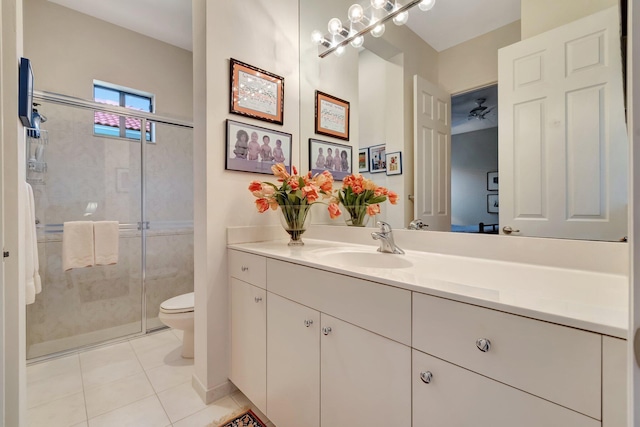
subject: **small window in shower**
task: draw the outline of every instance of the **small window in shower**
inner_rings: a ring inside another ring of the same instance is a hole
[[[134,110],[153,113],[153,105],[154,95],[152,94],[103,82],[94,81],[94,101],[100,103],[128,108]],[[140,140],[141,132],[141,120],[131,117],[127,117],[103,111],[95,111],[94,116],[94,135]],[[154,142],[153,127],[151,123],[147,122],[145,136],[146,140],[150,142]]]

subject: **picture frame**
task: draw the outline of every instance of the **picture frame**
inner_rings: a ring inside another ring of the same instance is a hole
[[[386,153],[386,148],[385,144],[378,145],[369,147],[369,173],[380,173],[386,171],[386,158],[385,151]]]
[[[489,171],[491,172],[487,172],[487,190],[490,191],[498,191],[499,187],[498,176],[498,171]]]
[[[397,175],[402,175],[402,156],[400,151],[397,152],[385,153],[386,173],[388,176]]]
[[[490,213],[499,213],[499,195],[497,194],[488,194],[487,197],[487,212]]]
[[[353,164],[352,147],[348,145],[325,141],[309,138],[309,165],[312,175],[321,173],[325,170],[329,170],[333,176],[335,181],[339,181],[343,179],[347,176],[353,173]],[[338,152],[341,160],[338,164],[335,159],[336,152]],[[331,153],[332,161],[332,166],[328,162],[329,153]],[[320,164],[324,160],[324,167]],[[345,163],[347,167],[345,171]],[[340,170],[337,169],[340,165]]]
[[[338,98],[320,91],[316,90],[315,95],[315,133],[332,137],[349,141],[350,106],[349,102]]]
[[[274,164],[283,163],[287,171],[291,174],[292,135],[287,133],[227,119],[226,124],[225,169],[230,170],[267,174],[272,174],[271,168]],[[268,150],[263,149],[266,144]]]
[[[369,172],[369,149],[367,148],[361,148],[363,149],[359,149],[358,155],[358,159],[359,173],[364,173]]]
[[[30,60],[23,57],[20,59],[19,70],[19,89],[18,110],[18,114],[21,122],[24,127],[32,127],[33,101],[34,76]]]
[[[284,123],[284,78],[272,73],[231,58],[230,63],[230,113],[241,115],[281,125]]]

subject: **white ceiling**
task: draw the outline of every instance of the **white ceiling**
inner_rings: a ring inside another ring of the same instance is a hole
[[[413,8],[407,25],[435,49],[440,51],[468,40],[520,19],[520,0],[437,0],[434,8],[427,12],[420,11],[417,7]],[[142,34],[188,50],[192,50],[191,0],[48,0],[53,2]]]
[[[497,85],[494,85],[451,97],[451,131],[452,135],[470,132],[499,126],[498,125],[498,100]],[[469,118],[469,112],[474,108],[478,106],[477,101],[480,98],[485,98],[485,102],[481,104],[491,110],[481,121],[476,118]]]

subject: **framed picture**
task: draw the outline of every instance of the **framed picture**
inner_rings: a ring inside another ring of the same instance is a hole
[[[316,90],[315,99],[315,133],[333,137],[345,140],[349,140],[349,129],[350,107],[349,102],[337,98],[322,92]]]
[[[230,62],[230,74],[231,98],[230,113],[242,115],[282,125],[283,121],[284,95],[284,78],[236,60],[231,57]]]
[[[290,174],[291,171],[292,134],[290,134],[226,119],[226,132],[225,169],[268,174],[272,174],[271,168],[274,164],[283,163]]]
[[[26,58],[21,58],[19,68],[19,88],[18,115],[23,126],[28,127],[32,126],[31,119],[32,121],[33,99],[34,76],[31,65],[30,60]]]
[[[490,172],[487,172],[487,190],[490,191],[498,191],[499,187],[498,186],[498,171],[494,171]]]
[[[499,213],[499,198],[498,194],[488,194],[487,197],[487,212],[490,213]]]
[[[309,168],[313,175],[328,170],[332,173],[334,180],[338,181],[353,173],[352,160],[352,147],[346,145],[309,138]]]
[[[369,150],[368,148],[364,148],[359,150],[358,158],[359,172],[361,173],[365,172],[369,172]]]
[[[387,175],[398,175],[402,174],[402,159],[401,152],[394,152],[385,154],[386,172]]]
[[[369,171],[372,173],[378,173],[386,171],[386,159],[385,152],[386,148],[384,144],[378,145],[369,147]]]

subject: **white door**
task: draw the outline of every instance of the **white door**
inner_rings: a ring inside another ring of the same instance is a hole
[[[266,291],[262,289],[230,277],[231,321],[231,348],[230,379],[249,399],[257,408],[266,414]]]
[[[450,186],[451,180],[450,159],[451,151],[450,94],[439,87],[416,75],[414,75],[414,190],[415,194],[414,205],[414,217],[422,219],[424,223],[428,224],[431,231],[451,231],[451,211]]]
[[[616,6],[499,50],[499,121],[500,221],[501,233],[509,226],[519,235],[600,240],[620,240],[627,235],[628,142],[624,117],[623,94],[619,32],[619,10]]]
[[[365,426],[370,427],[411,426],[411,355],[409,347],[327,315],[321,313],[321,426],[328,427]]]
[[[268,292],[267,326],[267,416],[277,427],[320,427],[320,312]]]

